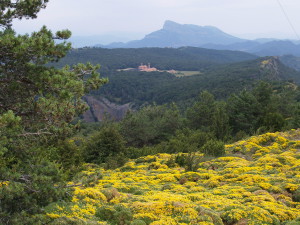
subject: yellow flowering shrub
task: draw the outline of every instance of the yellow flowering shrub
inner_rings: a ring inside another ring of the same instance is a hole
[[[89,199],[88,201],[92,200],[101,201],[107,201],[107,199],[103,193],[98,189],[97,189],[90,187],[84,188],[80,188],[76,187],[74,191],[74,197],[76,197],[78,199]]]
[[[291,183],[287,183],[285,186],[285,190],[286,188],[287,190],[292,192],[298,189],[299,185]]]
[[[165,163],[173,156],[169,154],[160,154],[142,157],[128,162],[121,168],[113,170],[105,170],[98,168],[94,168],[81,172],[81,178],[70,185],[74,185],[73,200],[64,207],[58,206],[47,210],[46,215],[53,220],[64,217],[73,218],[89,221],[94,221],[100,224],[111,224],[107,221],[118,221],[126,217],[126,220],[141,224],[162,225],[194,224],[211,225],[236,224],[254,225],[261,224],[271,225],[294,220],[300,216],[300,201],[295,201],[294,194],[300,189],[300,140],[300,131],[294,130],[284,133],[269,133],[243,140],[226,146],[226,156],[201,162],[197,171],[193,172],[186,172],[184,168],[176,167],[169,168]],[[85,181],[83,176],[87,176],[93,179],[98,178],[98,180],[93,180],[92,185],[81,185],[80,180]],[[99,215],[99,209],[109,215]],[[0,187],[8,184],[1,182]],[[125,209],[119,212],[116,208]],[[101,173],[101,177],[93,175]]]
[[[2,181],[4,182],[0,182],[0,187],[4,186],[8,186],[9,185],[9,181]]]

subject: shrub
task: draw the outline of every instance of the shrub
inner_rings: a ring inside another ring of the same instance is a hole
[[[170,168],[175,167],[176,167],[176,164],[175,157],[171,156],[167,161],[165,164]]]
[[[88,220],[83,220],[78,218],[62,217],[57,219],[56,219],[50,223],[48,224],[53,225],[94,225],[99,224],[95,221]]]
[[[81,140],[77,140],[73,138],[73,139],[66,140],[60,141],[58,143],[58,147],[56,147],[57,155],[53,159],[58,161],[58,163],[60,163],[64,169],[69,171],[70,175],[71,175],[77,172],[81,169],[81,165],[83,164],[83,154],[82,147],[77,143]]]
[[[133,219],[132,213],[130,209],[123,207],[125,206],[115,205],[114,207],[110,206],[103,206],[97,209],[95,215],[97,217],[101,219],[102,220],[109,222],[109,224],[116,225],[129,225],[131,220]]]
[[[157,160],[156,156],[149,156],[151,155],[145,157],[141,157],[135,160],[136,163],[147,163],[156,162]]]
[[[298,202],[300,202],[300,188],[298,188],[295,192],[294,190],[292,197],[293,201]]]
[[[0,225],[4,220],[10,221],[14,217],[23,212],[27,215],[40,213],[43,208],[52,202],[60,200],[67,200],[71,197],[67,195],[68,188],[64,188],[64,183],[63,181],[64,175],[57,164],[50,162],[46,159],[45,160],[39,159],[32,159],[32,161],[27,161],[28,165],[23,164],[22,171],[24,174],[19,173],[14,170],[9,170],[5,171],[6,168],[0,168],[0,179],[10,180],[9,181],[8,185],[2,185],[0,188],[0,200],[1,204],[0,209]],[[35,160],[39,160],[39,162],[33,161]],[[13,217],[10,215],[15,214]],[[12,222],[8,222],[10,225]]]
[[[117,189],[112,187],[111,188],[107,188],[103,190],[102,191],[102,192],[105,196],[107,200],[107,202],[109,202],[116,197],[120,196],[120,195]]]
[[[183,129],[176,132],[176,135],[170,139],[166,144],[165,142],[164,150],[165,152],[170,153],[177,153],[181,152],[185,153],[198,151],[206,142],[214,137],[212,133],[206,132],[205,132],[198,130]]]
[[[146,223],[142,220],[135,220],[130,224],[133,225],[147,225],[147,223]]]
[[[199,164],[202,160],[203,156],[198,154],[197,152],[189,152],[191,153],[184,154],[180,154],[176,155],[175,159],[175,163],[176,163],[180,166],[185,168],[187,172],[188,171],[195,171],[199,168]]]
[[[225,154],[225,147],[224,142],[212,139],[205,143],[203,147],[201,149],[201,153],[202,151],[205,155],[209,155],[217,157],[222,156]]]
[[[121,121],[121,129],[122,133],[126,140],[129,146],[138,147],[142,147],[146,145],[154,145],[166,140],[175,133],[175,132],[181,125],[181,120],[179,111],[175,105],[171,105],[169,106],[165,105],[159,106],[153,105],[155,106],[148,106],[141,108],[138,112],[132,113],[127,114],[125,118]]]
[[[282,223],[285,225],[299,225],[300,223],[300,217],[298,217],[298,218],[292,221]]]
[[[115,168],[122,167],[128,160],[128,158],[122,153],[120,153],[114,156],[112,155],[107,157],[105,161],[104,168],[107,169],[117,169]]]
[[[5,220],[2,216],[0,212],[0,224],[2,225],[6,224],[7,225],[14,225],[27,224],[32,225],[30,224],[39,225],[48,224],[51,220],[44,215],[38,214],[33,215],[35,216],[29,215],[24,211],[17,214],[12,214],[9,221]]]
[[[123,138],[119,132],[117,127],[113,125],[108,126],[104,127],[103,128],[92,135],[89,139],[85,145],[84,149],[84,153],[86,162],[93,163],[101,164],[106,162],[107,158],[111,156],[114,157],[121,153],[125,152],[125,143],[123,139]]]
[[[197,209],[197,210],[199,213],[199,215],[200,221],[205,222],[205,221],[210,222],[211,222],[215,225],[223,225],[222,219],[221,218],[218,213],[217,213],[210,209],[203,207],[199,206]]]
[[[96,170],[93,172],[88,172],[88,173],[84,171],[80,173],[77,174],[73,179],[75,183],[80,183],[84,186],[95,186],[98,181],[98,180],[102,179],[103,176],[100,170]]]

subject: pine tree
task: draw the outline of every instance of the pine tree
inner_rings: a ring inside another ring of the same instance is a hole
[[[70,123],[73,119],[84,111],[87,107],[81,98],[92,89],[98,89],[106,80],[100,78],[97,72],[98,66],[79,64],[72,67],[67,66],[60,69],[50,65],[66,55],[71,46],[66,40],[71,34],[69,30],[59,31],[54,34],[44,26],[40,30],[29,35],[17,35],[11,27],[13,19],[35,18],[40,10],[46,7],[47,0],[1,0],[0,5],[0,224],[38,224],[26,220],[30,215],[42,212],[43,207],[52,202],[63,198],[66,191],[64,183],[64,175],[61,166],[57,164],[55,159],[58,140],[63,140],[70,135],[76,125]]]
[[[216,102],[213,95],[207,91],[202,91],[204,92],[201,92],[198,98],[198,99],[192,107],[187,110],[187,118],[189,126],[193,129],[200,129],[206,131],[210,130],[208,128],[212,125],[213,117],[213,113],[215,109],[215,104]]]

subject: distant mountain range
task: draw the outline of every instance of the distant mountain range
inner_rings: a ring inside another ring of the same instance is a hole
[[[99,44],[94,47],[112,48],[133,48],[156,47],[169,47],[176,48],[185,46],[209,48],[219,50],[232,50],[248,52],[260,56],[278,56],[290,54],[296,56],[300,56],[300,43],[298,42],[287,40],[265,39],[249,40],[238,38],[226,33],[215,27],[209,26],[200,26],[188,24],[179,24],[169,20],[164,23],[163,28],[157,31],[155,31],[147,35],[141,40],[130,41],[126,43],[120,42],[115,42],[108,45],[103,45]]]
[[[230,45],[225,45],[207,44],[201,47],[212,49],[221,50],[229,50],[242,51],[254,54],[260,56],[278,56],[289,55],[300,56],[300,45],[287,40],[274,40],[276,41],[272,41],[264,43],[260,43],[257,41],[247,41],[239,43],[235,43]]]
[[[181,25],[172,21],[167,20],[164,24],[163,28],[157,31],[155,31],[145,36],[143,39],[124,43],[119,42],[110,44],[105,46],[101,45],[97,45],[100,47],[115,48],[130,48],[153,47],[173,47],[175,48],[185,46],[199,47],[203,45],[211,43],[214,44],[232,44],[245,41],[244,40],[225,33],[217,28],[210,26],[200,26],[188,24]]]

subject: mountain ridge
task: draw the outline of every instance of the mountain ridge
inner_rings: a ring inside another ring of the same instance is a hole
[[[226,33],[215,27],[211,26],[201,26],[190,24],[181,24],[168,20],[164,24],[162,29],[152,32],[146,35],[143,39],[139,40],[132,41],[125,43],[112,43],[108,45],[96,45],[96,47],[103,47],[112,48],[119,47],[128,48],[151,47],[175,47],[188,46],[199,47],[202,45],[210,43],[219,44],[225,43],[226,44],[230,44],[244,41],[244,39],[238,38]]]
[[[262,57],[265,56],[278,56],[289,55],[300,56],[300,45],[296,44],[289,40],[272,40],[268,42],[249,41],[231,44],[232,45],[227,45],[207,44],[201,47],[203,47],[211,49],[220,50],[224,50],[241,51],[246,52],[257,55]]]
[[[180,24],[173,21],[167,20],[163,25],[162,29],[147,34],[143,39],[130,41],[125,43],[123,42],[116,42],[106,45],[99,44],[94,47],[109,48],[143,48],[156,47],[163,48],[167,47],[176,48],[188,46],[193,47],[199,47],[220,50],[229,50],[246,52],[260,56],[274,56],[291,55],[300,56],[300,42],[289,40],[282,40],[271,38],[252,40],[243,39],[236,37],[224,32],[218,28],[213,26],[201,26],[190,24]]]

